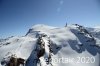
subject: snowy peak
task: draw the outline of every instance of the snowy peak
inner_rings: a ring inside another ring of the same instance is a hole
[[[94,34],[89,30],[86,28],[80,25],[76,24],[69,25],[66,27],[59,28],[57,27],[53,27],[41,24],[39,24],[34,26],[30,29],[29,30],[26,35],[27,36],[36,38],[39,34],[46,34],[52,38],[54,38],[55,35],[55,38],[63,37],[60,39],[64,39],[62,38],[67,39],[66,35],[67,36],[74,35],[71,37],[76,36],[75,38],[76,38],[81,37],[78,35],[82,35],[82,37],[85,36],[83,37],[87,37],[88,40],[86,40],[87,42],[90,41],[95,41],[89,44],[96,44],[96,42],[97,42],[99,41],[95,40]],[[68,37],[68,39],[74,39],[69,37]],[[76,33],[75,34],[75,32],[76,32]],[[67,35],[67,33],[68,33],[68,34]],[[61,34],[61,35],[60,36],[60,34]],[[79,38],[79,39],[80,39],[81,38]],[[97,44],[97,45],[98,45],[99,44]]]
[[[26,35],[30,35],[31,36],[30,34],[34,34],[32,35],[39,33],[39,32],[48,31],[57,27],[53,27],[42,24],[39,24],[37,25],[32,26],[32,28],[30,28]]]
[[[80,25],[76,24],[70,25],[66,25],[68,26],[60,28],[56,27],[53,27],[41,24],[38,25],[36,25],[29,29],[29,30],[25,36],[21,37],[14,37],[8,38],[8,39],[4,41],[5,40],[0,41],[0,51],[2,54],[0,56],[1,65],[0,66],[10,64],[12,59],[13,58],[17,59],[18,62],[19,60],[19,58],[23,60],[23,64],[26,66],[62,66],[60,65],[67,66],[99,66],[100,58],[100,47],[99,47],[100,42],[98,42],[99,44],[96,42],[100,40],[100,38],[97,39],[93,34],[91,31],[84,27]],[[59,60],[61,58],[70,58],[68,57],[73,58],[76,60],[75,58],[80,57],[89,57],[95,59],[96,62],[87,64],[87,63],[82,64],[81,61],[78,65],[76,61],[64,63],[62,62],[56,62],[55,64],[54,60],[57,59]],[[18,64],[17,62],[16,64]]]
[[[32,29],[36,29],[45,28],[52,29],[56,27],[52,27],[47,25],[42,24],[38,24],[33,26],[32,25]]]

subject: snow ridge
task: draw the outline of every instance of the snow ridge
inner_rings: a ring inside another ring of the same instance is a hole
[[[0,62],[1,62],[0,66],[4,66],[12,63],[13,65],[14,66],[14,64],[16,65],[20,64],[19,65],[30,66],[63,66],[100,66],[100,42],[100,38],[94,35],[95,31],[93,31],[89,29],[77,24],[69,25],[65,27],[61,28],[48,26],[47,25],[39,24],[40,25],[36,25],[29,29],[29,30],[25,36],[19,37],[11,37],[6,39],[0,40],[0,53],[3,53],[0,56]],[[84,58],[85,58],[85,62],[84,63],[80,61],[77,64],[77,57]],[[92,58],[92,61],[95,60],[95,62],[92,62],[86,63],[87,61],[86,57]],[[74,60],[71,62],[70,63],[67,59],[66,63],[64,60],[69,58],[73,58]],[[10,60],[15,60],[19,61],[19,58],[22,63],[18,62],[15,63]],[[58,60],[60,62],[54,62],[56,59],[56,61]],[[65,58],[63,59],[60,58]],[[13,58],[15,59],[12,59]]]

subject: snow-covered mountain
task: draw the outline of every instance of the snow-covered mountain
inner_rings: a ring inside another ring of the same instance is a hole
[[[13,65],[11,66],[14,66],[11,60],[12,56],[15,58],[20,58],[25,60],[25,61],[24,65],[27,66],[100,66],[100,33],[100,29],[92,28],[86,28],[77,24],[69,25],[65,27],[60,28],[58,27],[53,27],[41,24],[37,25],[36,25],[29,29],[29,30],[25,36],[19,37],[13,37],[13,36],[6,39],[1,39],[0,42],[0,62],[1,62],[0,66],[4,66],[9,63]]]

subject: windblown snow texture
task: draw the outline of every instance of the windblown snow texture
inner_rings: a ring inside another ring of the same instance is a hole
[[[25,66],[100,66],[100,28],[86,28],[77,24],[69,25],[68,25],[65,27],[61,28],[57,27],[53,27],[41,24],[37,25],[36,25],[29,29],[25,36],[19,37],[13,37],[13,36],[6,39],[0,39],[0,62],[1,62],[0,66],[5,66],[8,62],[9,64],[10,58],[12,55],[16,55],[17,58],[21,58],[25,60]],[[61,59],[62,58],[64,59]],[[70,61],[71,60],[73,61]]]

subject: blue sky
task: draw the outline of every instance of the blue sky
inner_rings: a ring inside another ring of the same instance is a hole
[[[95,26],[99,26],[100,24],[100,0],[0,0],[0,38],[3,38],[14,35],[15,36],[25,35],[28,30],[32,25],[39,24],[45,24],[53,26],[63,27],[67,21],[68,24],[72,24],[76,23],[87,26],[91,27]]]

